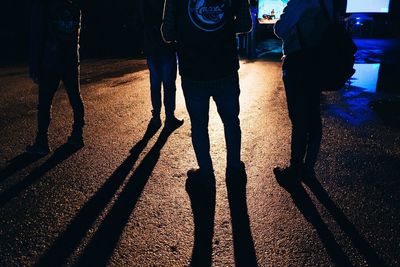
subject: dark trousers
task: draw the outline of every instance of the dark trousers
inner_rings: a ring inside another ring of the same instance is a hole
[[[84,125],[84,107],[80,92],[79,71],[79,66],[70,67],[64,66],[59,66],[58,68],[48,69],[42,71],[39,82],[39,92],[38,115],[38,135],[43,136],[47,135],[49,125],[51,118],[51,111],[52,101],[61,81],[63,81],[69,100],[73,110],[73,115],[74,119],[73,130],[77,131],[81,131]]]
[[[285,87],[289,115],[292,125],[291,148],[291,165],[295,167],[299,167],[304,163],[306,168],[313,169],[319,152],[322,135],[322,129],[320,105],[320,98],[321,92],[316,75],[316,69],[318,65],[312,59],[306,55],[300,56],[289,56],[285,58],[283,65],[283,79]]]
[[[177,63],[176,54],[173,52],[169,53],[165,53],[160,55],[152,55],[147,57],[147,62],[150,73],[150,86],[151,92],[152,112],[153,116],[157,117],[160,116],[161,108],[161,85],[163,85],[164,91],[164,102],[166,117],[169,118],[174,117],[174,113],[176,104],[175,94],[176,96],[176,89]]]
[[[240,88],[239,85],[238,73],[234,75],[217,81],[203,82],[192,81],[182,77],[182,86],[187,109],[191,120],[192,142],[198,163],[199,167],[206,172],[213,171],[213,167],[210,154],[210,143],[208,131],[210,97],[212,97],[216,104],[218,112],[223,122],[227,152],[227,167],[238,168],[240,165],[241,141],[241,133],[239,117],[240,108],[239,103]]]

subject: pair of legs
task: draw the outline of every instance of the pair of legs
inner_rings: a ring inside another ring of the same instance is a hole
[[[290,62],[284,62],[283,69],[283,79],[285,87],[287,103],[290,118],[292,125],[291,148],[291,158],[290,165],[295,168],[299,168],[303,166],[308,170],[313,172],[319,151],[322,135],[322,129],[320,105],[320,97],[321,91],[318,84],[318,80],[316,68],[317,65],[313,63],[312,58],[308,59],[305,58],[295,59],[289,57],[284,61],[288,60]]]
[[[151,55],[147,57],[147,61],[148,67],[150,71],[150,85],[151,93],[152,111],[153,117],[159,118],[162,104],[161,99],[161,87],[163,84],[164,92],[164,102],[166,117],[168,119],[174,118],[174,114],[176,103],[175,97],[176,93],[176,87],[177,65],[176,52],[171,52],[158,55]]]
[[[213,166],[210,154],[210,143],[208,131],[210,97],[212,97],[216,104],[218,112],[223,122],[227,152],[227,169],[242,168],[240,156],[241,152],[241,133],[239,117],[240,108],[239,103],[239,99],[240,91],[238,74],[236,72],[234,75],[215,81],[211,81],[199,82],[190,80],[182,77],[182,86],[185,98],[186,106],[191,120],[192,142],[200,170],[209,173],[213,173]]]
[[[47,140],[48,130],[51,118],[51,113],[52,101],[61,81],[63,81],[70,103],[73,109],[73,113],[74,121],[72,133],[70,138],[81,139],[82,137],[82,131],[84,124],[84,107],[80,92],[79,71],[79,66],[68,67],[64,66],[63,67],[43,70],[39,80],[39,90],[38,113],[38,125],[37,142],[47,144]]]

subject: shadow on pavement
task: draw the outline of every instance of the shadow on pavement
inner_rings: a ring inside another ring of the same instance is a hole
[[[186,190],[190,198],[194,221],[194,244],[190,266],[197,266],[206,267],[212,265],[212,243],[214,231],[214,224],[216,197],[215,178],[197,177],[188,177],[186,184]],[[253,267],[258,266],[255,252],[254,243],[251,232],[246,197],[246,187],[247,177],[242,177],[234,175],[226,179],[228,194],[228,198],[232,223],[235,266],[239,266]]]
[[[110,258],[131,215],[152,172],[158,161],[161,150],[166,143],[169,137],[175,129],[168,129],[164,128],[153,147],[149,151],[135,170],[129,180],[105,218],[102,222],[97,231],[82,253],[76,265],[77,266],[106,266]]]
[[[61,266],[65,264],[68,259],[86,235],[88,230],[89,230],[108,204],[112,199],[117,191],[123,183],[137,160],[149,141],[155,134],[157,130],[150,127],[149,125],[142,139],[134,145],[130,152],[132,152],[117,169],[113,173],[107,180],[105,183],[85,205],[83,206],[64,232],[60,235],[44,255],[43,254],[34,266]]]
[[[229,205],[232,221],[232,225],[234,248],[235,266],[241,266],[252,267],[258,266],[255,250],[254,243],[251,232],[246,197],[246,189],[247,177],[232,176],[226,178]]]
[[[321,217],[316,207],[300,182],[284,181],[277,179],[280,186],[290,193],[294,203],[306,219],[312,224],[332,261],[337,266],[353,266],[350,260],[338,243],[336,241],[334,236]],[[341,210],[336,206],[322,186],[315,178],[310,178],[304,181],[319,201],[324,205],[334,218],[341,228],[344,233],[349,237],[356,248],[364,257],[369,266],[386,266],[379,258],[374,250],[370,246],[366,240],[359,234],[355,227],[347,218]]]
[[[188,177],[185,187],[190,199],[194,222],[194,242],[190,266],[197,267],[207,267],[212,265],[212,243],[214,231],[214,223],[215,213],[216,197],[215,178],[211,178],[201,177],[201,181],[195,179],[195,177]]]
[[[68,158],[78,150],[67,144],[64,144],[55,150],[51,157],[48,159],[41,165],[35,169],[27,176],[20,182],[9,189],[3,192],[0,196],[0,206],[2,206],[10,200],[15,197],[24,190],[33,184],[49,171]]]
[[[288,182],[277,179],[279,185],[283,187],[286,191],[290,193],[294,203],[305,218],[308,221],[312,224],[332,261],[336,266],[353,266],[349,259],[335,239],[334,236],[322,219],[317,209],[309,196],[299,181],[292,181]]]
[[[98,68],[94,68],[91,66],[95,71],[89,72],[87,71],[81,75],[81,81],[80,79],[82,85],[89,84],[97,83],[107,79],[118,78],[123,77],[124,75],[133,73],[147,69],[147,65],[143,63],[144,64],[130,64],[127,66],[122,65],[122,62],[117,60],[118,61],[112,61],[104,62],[103,65],[104,69],[99,70]],[[119,68],[114,68],[117,66]]]
[[[15,173],[27,167],[31,164],[44,157],[40,156],[39,156],[31,154],[25,152],[8,161],[9,163],[4,169],[0,171],[0,182],[4,181]]]
[[[349,220],[346,216],[336,204],[331,199],[326,191],[322,186],[316,178],[306,179],[305,183],[313,193],[320,203],[328,210],[340,227],[341,229],[350,239],[355,248],[361,253],[369,266],[378,266],[382,267],[387,266],[380,258],[374,250],[366,240],[361,235],[353,224]]]

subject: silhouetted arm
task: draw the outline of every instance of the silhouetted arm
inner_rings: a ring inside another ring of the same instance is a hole
[[[290,0],[284,10],[280,18],[276,23],[274,27],[274,31],[276,36],[284,40],[288,38],[288,36],[292,34],[296,24],[299,20],[304,12],[308,7],[308,2],[304,0]]]
[[[41,61],[43,55],[44,43],[45,21],[44,8],[42,2],[37,0],[33,2],[32,6],[30,34],[30,62],[29,66],[30,72],[30,76],[35,83],[38,83],[40,69]]]
[[[163,40],[167,43],[175,42],[176,41],[177,19],[177,8],[175,0],[166,0],[164,6],[163,18],[163,22],[161,26],[161,31]]]
[[[235,21],[235,32],[238,33],[246,33],[251,31],[252,29],[252,19],[250,11],[249,4],[248,0],[240,0],[238,8],[235,15],[236,16]]]

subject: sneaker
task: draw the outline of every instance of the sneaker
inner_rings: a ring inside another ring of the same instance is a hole
[[[278,182],[278,183],[283,184],[296,183],[300,181],[301,177],[301,172],[299,168],[295,168],[291,166],[287,166],[289,167],[275,167],[273,170],[274,173]]]
[[[83,135],[81,134],[77,134],[73,133],[68,137],[67,142],[68,144],[77,149],[84,147],[85,143],[84,145]]]
[[[172,117],[165,120],[165,128],[174,129],[176,129],[183,125],[184,121],[184,120],[177,119],[176,117]]]
[[[26,153],[34,155],[43,156],[48,155],[46,154],[50,153],[50,149],[48,143],[35,141],[36,142],[32,144],[27,146],[26,149]]]

